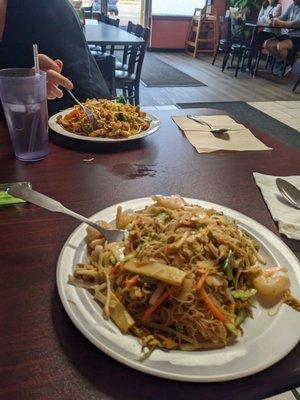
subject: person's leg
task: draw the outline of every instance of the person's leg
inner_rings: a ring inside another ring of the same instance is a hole
[[[255,45],[256,48],[260,49],[264,46],[265,42],[271,39],[276,39],[276,35],[274,34],[275,33],[262,31],[258,33],[256,38]]]
[[[263,47],[273,56],[278,57],[277,44],[278,46],[279,42],[278,40],[274,38],[273,40],[273,38],[268,40],[263,44]]]
[[[288,52],[289,50],[293,48],[293,44],[292,40],[288,39],[282,41],[277,44],[277,49],[279,57],[280,60],[283,61],[287,58]]]

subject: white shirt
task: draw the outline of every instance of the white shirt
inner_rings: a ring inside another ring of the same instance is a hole
[[[273,18],[278,18],[281,14],[282,8],[281,4],[276,4],[278,5],[269,5],[265,8],[261,8],[258,18],[257,22],[260,23],[265,24],[269,24],[272,17]],[[264,28],[265,33],[266,32],[271,32],[278,33],[278,29],[270,28]]]

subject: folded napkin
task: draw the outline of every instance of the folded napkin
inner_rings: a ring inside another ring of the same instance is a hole
[[[295,208],[286,201],[280,193],[276,185],[276,178],[280,177],[286,180],[300,189],[300,176],[279,177],[261,174],[255,172],[253,175],[256,183],[260,189],[263,197],[274,220],[278,222],[279,228],[279,232],[287,236],[288,238],[293,239],[300,240],[300,211]]]
[[[230,151],[259,151],[272,150],[255,137],[252,132],[241,124],[239,124],[230,117],[226,115],[213,115],[209,116],[199,116],[199,120],[204,121],[210,124],[215,128],[230,128],[229,132],[219,135],[215,135],[211,133],[209,128],[189,119],[190,118],[179,116],[174,116],[173,120],[184,133],[189,141],[196,149],[200,153],[208,153],[221,150]]]

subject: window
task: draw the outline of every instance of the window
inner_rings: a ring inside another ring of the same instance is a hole
[[[189,16],[194,14],[195,8],[204,8],[206,1],[204,0],[152,0],[152,14],[161,15],[165,14],[170,15],[180,15],[184,16],[187,15]]]

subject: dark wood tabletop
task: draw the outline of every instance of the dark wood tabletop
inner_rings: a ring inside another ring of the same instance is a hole
[[[285,358],[266,370],[249,377],[229,382],[217,383],[187,383],[165,380],[138,372],[125,366],[110,358],[95,347],[80,333],[67,316],[58,296],[55,279],[57,261],[61,248],[70,234],[78,225],[78,221],[61,214],[54,214],[30,204],[0,207],[0,274],[1,278],[0,327],[0,400],[57,400],[61,399],[92,400],[149,400],[230,399],[257,400],[300,385],[300,345],[296,346]],[[207,154],[198,154],[171,120],[171,115],[202,114],[216,114],[215,110],[196,109],[154,112],[161,120],[161,129],[156,133],[136,143],[93,147],[51,134],[50,155],[45,160],[35,163],[24,163],[14,159],[6,125],[0,122],[0,182],[30,181],[34,188],[60,201],[66,206],[82,215],[89,216],[110,205],[127,200],[159,193],[168,195],[176,193],[221,204],[239,211],[258,221],[278,235],[278,228],[272,219],[252,176],[253,171],[276,175],[299,175],[300,151],[285,146],[264,133],[253,130],[254,134],[275,150],[266,152],[223,152]],[[300,255],[300,243],[282,237],[292,250]],[[94,157],[91,162],[83,161]]]
[[[95,24],[88,24],[88,19],[84,29],[86,39],[89,44],[102,45],[134,45],[143,44],[144,40],[118,27],[107,24],[103,22],[99,22]]]
[[[256,22],[247,22],[244,24],[248,27],[257,28],[264,28],[281,29],[287,29],[300,30],[300,26],[296,26],[291,28],[287,28],[287,27],[282,25],[276,26],[271,25],[271,24]]]

